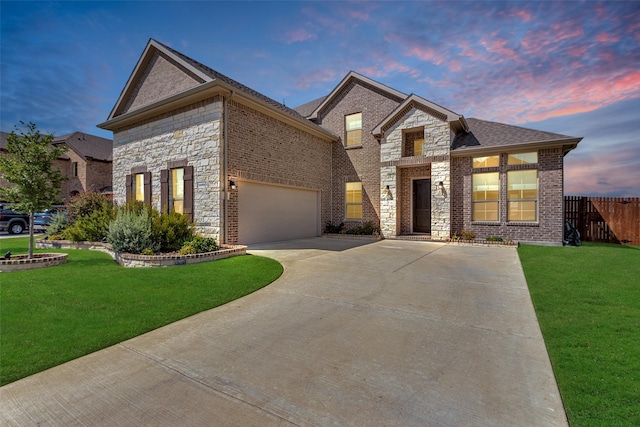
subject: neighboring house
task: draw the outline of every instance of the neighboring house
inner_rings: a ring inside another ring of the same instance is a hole
[[[69,158],[62,170],[67,179],[62,185],[62,197],[72,196],[81,192],[94,191],[111,193],[112,189],[112,154],[113,144],[112,140],[80,132],[75,132],[63,136],[55,137],[53,141],[54,145],[65,146],[67,149],[66,154]]]
[[[473,231],[480,237],[497,236],[519,240],[561,244],[563,229],[563,156],[578,145],[578,138],[464,117],[416,95],[408,95],[351,71],[330,94],[293,110],[205,66],[156,41],[150,40],[109,116],[99,127],[113,131],[113,187],[116,200],[143,200],[165,211],[174,209],[190,216],[201,233],[219,238],[222,242],[247,244],[320,235],[327,223],[356,227],[368,221],[380,226],[383,236],[419,235],[442,241],[463,230]]]
[[[112,168],[112,140],[80,132],[76,132],[54,138],[52,144],[65,146],[67,152],[53,162],[53,166],[61,171],[66,180],[62,182],[60,198],[63,199],[81,192],[90,191],[111,192]],[[0,132],[0,152],[6,152],[6,138],[9,133]],[[0,178],[0,185],[9,186],[7,182]]]

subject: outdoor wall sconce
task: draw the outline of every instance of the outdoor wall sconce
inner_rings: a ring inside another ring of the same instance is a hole
[[[391,192],[390,190],[390,186],[386,184],[386,188],[382,190],[382,196],[388,200],[392,200],[393,197]]]
[[[438,184],[438,186],[442,195],[446,196],[446,190],[442,181],[439,181]]]
[[[237,188],[236,182],[232,180],[229,181],[230,189],[232,190],[236,190]]]

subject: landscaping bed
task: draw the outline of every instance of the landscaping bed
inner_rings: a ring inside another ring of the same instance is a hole
[[[96,242],[76,242],[65,240],[51,240],[41,239],[36,242],[37,248],[76,249],[95,250],[108,253],[117,263],[124,267],[163,267],[177,265],[185,265],[218,260],[246,254],[247,247],[240,245],[231,245],[221,244],[220,249],[216,251],[194,254],[187,254],[183,255],[176,252],[175,253],[147,255],[124,253],[116,253],[108,243]]]
[[[67,254],[61,253],[35,253],[31,259],[25,254],[11,256],[11,259],[0,259],[0,272],[8,272],[28,270],[43,268],[60,265],[67,262]]]

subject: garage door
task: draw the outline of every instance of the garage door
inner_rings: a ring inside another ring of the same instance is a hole
[[[310,190],[279,186],[244,181],[238,183],[238,226],[239,244],[251,244],[320,236],[320,225],[319,192]]]

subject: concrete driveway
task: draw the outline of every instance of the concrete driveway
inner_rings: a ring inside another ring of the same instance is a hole
[[[138,425],[179,426],[200,425],[223,426],[567,426],[567,421],[516,251],[512,248],[467,247],[421,242],[383,240],[378,242],[317,238],[253,246],[251,253],[276,258],[286,267],[282,278],[252,295],[0,388],[0,425]]]

